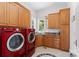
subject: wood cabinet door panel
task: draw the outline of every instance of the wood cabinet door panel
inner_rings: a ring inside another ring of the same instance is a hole
[[[30,28],[30,16],[25,9],[24,18],[24,26],[28,28]]]
[[[53,42],[54,38],[55,37],[48,35],[50,36],[46,35],[45,34],[44,45],[50,47],[54,47],[54,40]]]
[[[24,13],[25,13],[23,8],[21,7],[19,7],[19,26],[21,27],[25,27],[25,25],[24,22],[25,24]]]
[[[6,5],[6,24],[9,25],[10,25],[10,4],[8,3],[6,3],[7,7]]]
[[[48,17],[48,28],[58,28],[59,26],[59,13],[52,13],[54,14],[49,14]]]
[[[35,46],[38,47],[43,45],[43,36],[39,35],[36,35],[36,37]]]
[[[67,50],[69,50],[69,47],[70,43],[69,45],[70,40],[69,42],[70,38],[69,35],[70,37],[69,31],[70,33],[69,28],[69,26],[67,25],[64,26],[61,26],[61,32],[60,37],[61,35],[60,45],[60,49],[65,50],[69,51]]]
[[[18,26],[19,14],[19,12],[17,11],[19,11],[17,6],[14,4],[12,3],[11,2],[9,7],[10,9],[10,24],[13,25]]]
[[[70,24],[70,9],[69,8],[67,9],[61,9],[60,12],[60,24],[65,25],[66,23],[66,25]]]
[[[6,3],[4,2],[0,2],[0,24],[6,24]]]
[[[21,7],[19,7],[19,26],[26,28],[30,28],[30,14],[28,14],[26,10]]]
[[[54,40],[54,48],[59,48],[60,47],[60,39],[58,37],[59,40]]]

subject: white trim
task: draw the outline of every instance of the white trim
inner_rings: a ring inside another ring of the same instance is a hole
[[[24,41],[24,36],[20,33],[15,33],[11,35],[8,39],[7,43],[7,47],[9,51],[15,51],[19,50],[23,47],[24,43],[25,39]],[[20,35],[23,39],[23,43],[20,45],[21,46],[15,49],[11,49],[9,45],[9,43],[12,37],[16,35]]]
[[[31,33],[35,33],[34,32],[30,32],[28,36],[28,41],[29,43],[33,43],[35,40],[35,34],[33,40],[31,41],[29,40],[30,38]]]

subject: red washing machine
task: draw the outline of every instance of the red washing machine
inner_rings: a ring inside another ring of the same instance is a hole
[[[27,47],[26,50],[26,56],[29,57],[33,55],[35,51],[35,29],[26,29],[22,30],[25,32],[25,40],[26,38],[25,42],[26,40],[25,46]],[[27,53],[28,50],[28,55]]]
[[[2,33],[2,28],[0,28],[0,58],[2,55],[2,39],[1,41]]]
[[[20,28],[3,28],[2,31],[1,38],[1,42],[2,42],[0,47],[2,51],[1,54],[2,57],[19,57],[24,56],[25,52],[25,48],[24,43],[25,45],[25,40],[23,35],[19,29]]]

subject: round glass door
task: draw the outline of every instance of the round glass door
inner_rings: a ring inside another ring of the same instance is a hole
[[[7,47],[9,51],[16,51],[22,48],[24,44],[24,36],[20,33],[16,33],[12,35],[11,35],[8,40],[7,43]]]
[[[35,33],[34,32],[30,32],[29,36],[28,37],[28,41],[29,43],[33,43],[35,40]]]

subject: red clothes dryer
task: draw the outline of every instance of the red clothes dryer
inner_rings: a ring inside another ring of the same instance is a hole
[[[35,51],[35,29],[25,29],[23,30],[25,34],[25,42],[26,40],[25,46],[27,47],[26,52],[26,56],[28,57],[32,56]],[[28,55],[27,53],[28,50]]]
[[[1,34],[2,32],[1,36],[1,40],[0,38],[1,42],[2,42],[0,47],[2,51],[1,52],[1,56],[4,57],[19,57],[24,56],[25,52],[25,45],[24,47],[25,40],[23,35],[19,29],[20,28],[3,28]]]
[[[2,39],[1,41],[2,33],[2,28],[0,28],[0,58],[2,55]]]

